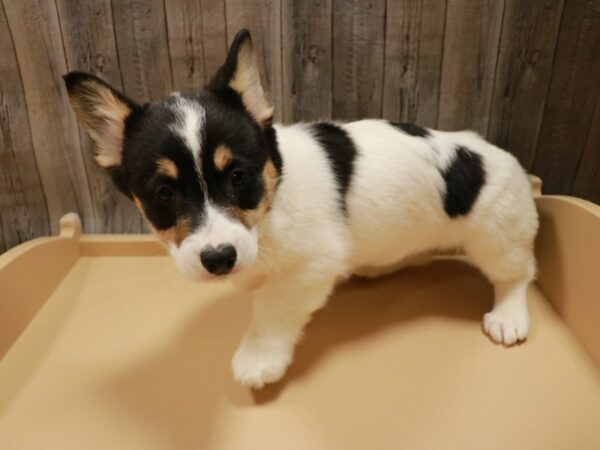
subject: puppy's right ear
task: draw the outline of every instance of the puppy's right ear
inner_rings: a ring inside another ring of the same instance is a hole
[[[260,80],[259,69],[250,34],[247,29],[242,29],[236,35],[229,50],[226,61],[207,85],[207,89],[217,93],[229,90],[238,95],[245,109],[260,126],[264,127],[271,123],[273,116],[273,108],[267,99]]]
[[[71,72],[63,76],[69,96],[70,102],[78,119],[96,146],[96,152],[95,159],[100,166],[108,169],[115,168],[121,165],[126,119],[140,106],[99,78],[93,75],[81,72]]]

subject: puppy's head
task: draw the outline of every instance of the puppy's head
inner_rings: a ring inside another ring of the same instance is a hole
[[[195,279],[206,279],[240,271],[252,265],[258,253],[257,227],[270,207],[279,179],[281,163],[271,122],[273,110],[264,94],[249,32],[242,29],[233,42],[225,62],[203,92],[175,93],[157,102],[139,105],[97,77],[79,72],[71,72],[64,77],[72,106],[80,122],[96,145],[96,162],[110,173],[118,189],[134,201],[154,231],[167,246],[176,264],[183,273]]]

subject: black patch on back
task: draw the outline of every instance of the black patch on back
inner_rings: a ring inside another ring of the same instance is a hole
[[[353,142],[346,131],[334,124],[325,122],[314,123],[310,126],[314,136],[323,148],[330,162],[338,187],[342,204],[342,208],[346,211],[346,195],[349,188],[354,166],[354,162],[357,152]]]
[[[446,193],[444,199],[444,208],[449,217],[454,218],[458,216],[465,215],[470,211],[478,196],[485,181],[485,173],[480,155],[471,151],[467,148],[463,146],[457,146],[454,159],[451,163],[445,170],[441,171],[442,176],[446,184]]]
[[[413,124],[407,123],[403,123],[389,122],[390,125],[394,127],[407,134],[412,136],[425,138],[430,136],[429,131],[425,128]]]

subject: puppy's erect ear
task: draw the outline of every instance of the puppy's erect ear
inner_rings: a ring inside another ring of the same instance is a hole
[[[97,149],[95,159],[100,166],[108,169],[120,166],[121,164],[126,119],[139,106],[124,95],[96,76],[81,72],[70,72],[63,77],[68,91],[70,102],[80,123],[85,129],[95,144]]]
[[[273,109],[266,97],[260,81],[259,71],[250,34],[247,29],[242,29],[236,36],[230,48],[225,64],[221,67],[206,88],[216,93],[221,93],[229,88],[239,95],[245,108],[260,126],[266,126],[272,121]]]

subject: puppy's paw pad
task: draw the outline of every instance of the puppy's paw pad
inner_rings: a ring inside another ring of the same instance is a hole
[[[232,361],[232,369],[235,380],[241,384],[256,389],[260,389],[266,384],[277,381],[282,378],[291,360],[291,352],[264,348],[259,345],[243,342],[238,349],[235,354]]]
[[[510,346],[526,339],[529,329],[529,318],[526,310],[494,310],[484,315],[483,324],[484,330],[495,343],[502,344]]]

